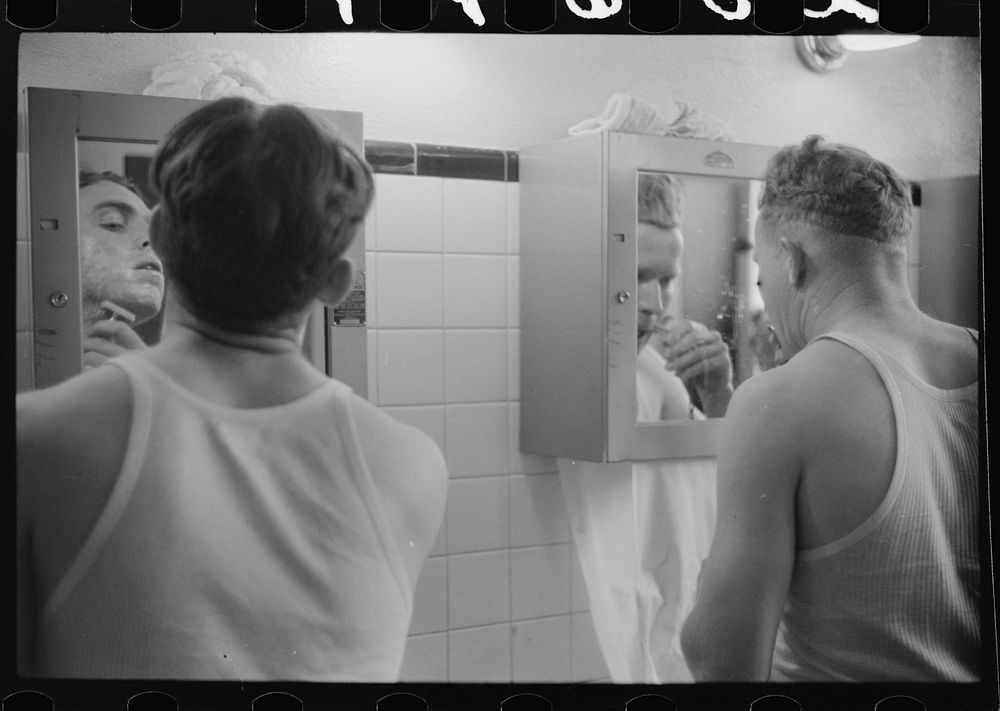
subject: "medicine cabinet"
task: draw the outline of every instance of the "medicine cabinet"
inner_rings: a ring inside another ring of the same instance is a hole
[[[603,131],[522,148],[519,155],[520,217],[520,448],[527,453],[596,462],[715,456],[720,419],[679,419],[645,423],[637,421],[636,388],[637,186],[641,173],[669,173],[682,183],[684,248],[681,271],[671,304],[672,315],[697,321],[720,332],[731,349],[736,385],[759,368],[750,349],[751,331],[762,311],[751,250],[758,195],[767,161],[777,149],[765,146]]]
[[[34,388],[43,388],[71,377],[82,369],[80,273],[78,243],[78,170],[111,170],[134,178],[142,187],[146,182],[148,165],[158,143],[175,123],[207,102],[197,100],[30,87],[25,90],[28,190],[20,190],[18,195],[26,195],[30,247]],[[309,320],[303,351],[318,369],[343,381],[364,397],[367,392],[367,349],[365,307],[365,274],[358,270],[349,299],[335,309],[317,306]],[[342,138],[363,156],[362,114],[321,109],[306,109],[335,126]],[[359,270],[365,263],[364,230],[362,226],[347,253]]]

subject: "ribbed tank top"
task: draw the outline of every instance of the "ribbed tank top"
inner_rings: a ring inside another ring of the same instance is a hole
[[[350,411],[350,388],[334,380],[294,402],[272,407],[244,410],[214,404],[187,390],[143,358],[125,356],[109,361],[127,373],[133,391],[133,419],[123,465],[107,504],[71,566],[40,609],[35,675],[42,677],[157,678],[226,680],[395,681],[399,671],[412,607],[412,589],[359,444]]]
[[[980,658],[979,498],[978,383],[951,390],[938,389],[920,379],[892,356],[873,345],[839,332],[823,336],[847,345],[862,354],[875,367],[891,398],[897,441],[895,466],[887,493],[871,516],[847,535],[822,547],[798,550],[772,670],[773,681],[973,681],[979,678]]]

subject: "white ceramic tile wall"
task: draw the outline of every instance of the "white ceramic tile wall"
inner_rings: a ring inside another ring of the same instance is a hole
[[[505,402],[508,396],[508,337],[506,329],[450,329],[445,331],[445,399],[450,403],[487,402]]]
[[[449,682],[511,682],[512,654],[512,631],[509,623],[467,629],[453,630],[448,633],[448,656]]]
[[[451,253],[466,253],[506,254],[507,250],[507,207],[506,203],[507,183],[499,181],[466,179],[446,179],[443,185],[443,201],[444,251]]]
[[[400,672],[400,682],[429,682],[440,681],[448,677],[448,653],[447,642],[448,636],[445,632],[425,635],[413,635],[408,638],[405,651],[403,665]]]
[[[447,630],[447,562],[445,557],[428,557],[421,571],[414,597],[414,607],[409,634],[412,636]]]
[[[448,328],[462,328],[507,327],[507,258],[503,255],[478,255],[446,254],[444,258],[444,325]]]
[[[430,434],[445,452],[450,479],[445,523],[419,581],[401,678],[405,681],[590,681],[608,678],[597,645],[553,459],[520,454],[517,443],[519,323],[517,183],[377,174],[375,206],[366,222],[370,340],[369,396],[389,414]]]
[[[570,548],[568,544],[511,548],[511,611],[513,619],[520,620],[569,614],[572,608],[571,587]]]
[[[513,623],[512,627],[513,633],[513,681],[526,683],[537,682],[555,682],[564,681],[571,676],[572,653],[571,642],[571,616],[564,616]]]
[[[379,329],[376,335],[376,353],[378,388],[378,404],[386,405],[441,404],[444,400],[444,376],[443,372],[444,344],[443,332],[439,330],[399,330]]]
[[[510,524],[509,477],[505,475],[495,477],[452,479],[448,491],[447,548],[448,554],[504,549],[510,546]]]
[[[443,263],[441,254],[418,254],[395,252],[378,252],[375,263],[377,276],[376,300],[377,328],[443,328]]]
[[[376,195],[373,210],[376,221],[376,240],[370,245],[380,251],[417,251],[441,253],[443,246],[443,178],[378,174],[376,178]]]

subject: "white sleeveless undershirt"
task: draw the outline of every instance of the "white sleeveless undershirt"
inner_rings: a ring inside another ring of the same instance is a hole
[[[126,356],[110,361],[128,374],[134,396],[131,432],[120,474],[103,512],[69,570],[40,610],[35,674],[40,677],[155,678],[231,680],[394,681],[399,673],[412,606],[412,589],[359,444],[350,411],[351,389],[335,380],[293,402],[274,407],[241,409],[214,404],[185,389],[145,359]]]
[[[872,345],[844,334],[825,335],[860,352],[876,368],[891,398],[897,444],[895,465],[887,495],[868,519],[847,535],[822,547],[797,551],[791,586],[773,662],[772,681],[974,681],[980,674],[979,448],[978,383],[951,390],[939,389],[921,380],[892,356]]]

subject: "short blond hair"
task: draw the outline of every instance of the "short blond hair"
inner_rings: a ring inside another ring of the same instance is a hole
[[[682,220],[682,202],[683,192],[681,184],[674,176],[664,173],[643,172],[638,174],[637,195],[637,222],[649,224],[666,229],[671,229],[679,226]]]

